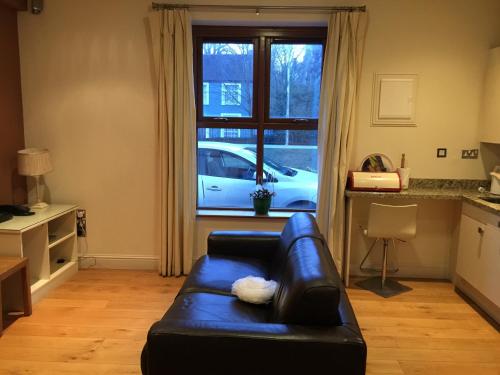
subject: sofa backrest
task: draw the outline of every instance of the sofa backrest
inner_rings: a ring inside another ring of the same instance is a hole
[[[283,271],[288,254],[291,248],[298,239],[310,237],[319,239],[323,242],[323,238],[320,232],[315,219],[311,214],[305,213],[296,213],[290,218],[288,220],[282,232],[280,240],[280,245],[275,254],[272,265],[271,272],[271,278],[279,282]]]
[[[273,300],[273,309],[274,321],[289,324],[312,325],[336,325],[340,324],[338,309],[340,294],[343,289],[343,285],[339,277],[332,258],[322,240],[312,237],[304,237],[296,240],[291,246],[286,258],[276,293]]]

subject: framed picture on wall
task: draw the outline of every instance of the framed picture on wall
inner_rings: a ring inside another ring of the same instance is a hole
[[[375,73],[374,78],[372,112],[372,125],[377,126],[416,126],[416,102],[418,78],[416,74],[383,74]]]

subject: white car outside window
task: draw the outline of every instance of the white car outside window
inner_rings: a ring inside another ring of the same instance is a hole
[[[202,208],[219,208],[223,207],[244,208],[253,207],[249,194],[256,189],[256,152],[247,149],[242,145],[219,142],[211,142],[199,141],[198,146],[198,206]],[[264,187],[276,193],[272,206],[276,208],[315,209],[316,203],[318,177],[317,173],[281,165],[271,160],[264,159]]]

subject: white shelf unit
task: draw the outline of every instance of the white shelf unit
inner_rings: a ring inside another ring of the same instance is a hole
[[[0,256],[12,256],[27,257],[29,261],[29,269],[31,285],[32,301],[35,302],[39,300],[51,290],[76,273],[78,269],[77,258],[76,223],[76,205],[53,204],[46,208],[34,210],[35,215],[27,216],[17,216],[10,220],[0,224]]]

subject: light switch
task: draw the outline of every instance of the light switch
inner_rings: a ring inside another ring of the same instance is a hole
[[[438,148],[437,151],[437,158],[446,158],[447,156],[447,149],[445,148]]]

